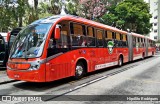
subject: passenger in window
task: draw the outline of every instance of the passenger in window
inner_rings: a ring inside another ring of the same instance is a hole
[[[81,45],[81,46],[85,47],[83,46],[87,46],[87,42],[86,39],[83,39],[83,41]]]
[[[86,46],[86,41],[84,37],[79,35],[78,37],[79,37],[78,41],[79,39],[79,46]]]

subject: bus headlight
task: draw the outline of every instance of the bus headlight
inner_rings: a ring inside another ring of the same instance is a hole
[[[37,62],[32,64],[31,65],[29,69],[30,70],[38,70],[40,67],[40,63]]]

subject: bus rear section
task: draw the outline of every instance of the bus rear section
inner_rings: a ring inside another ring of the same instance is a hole
[[[129,44],[130,54],[130,61],[136,60],[139,59],[144,59],[144,58],[149,56],[153,56],[155,52],[155,47],[154,49],[155,43],[155,42],[147,37],[144,36],[139,34],[133,33],[129,34],[130,39],[129,37],[130,43],[129,41],[130,46]]]

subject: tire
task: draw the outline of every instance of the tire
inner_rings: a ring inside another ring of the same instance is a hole
[[[143,60],[145,56],[143,52],[142,56],[142,60]]]
[[[123,58],[121,57],[119,57],[118,64],[118,65],[120,68],[123,64]]]
[[[154,54],[154,52],[152,52],[152,57]]]
[[[84,76],[85,72],[85,67],[83,63],[82,62],[78,62],[76,65],[75,70],[75,79],[77,79],[75,80],[80,79]]]

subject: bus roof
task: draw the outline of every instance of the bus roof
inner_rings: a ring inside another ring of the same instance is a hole
[[[94,21],[90,20],[80,17],[72,15],[54,15],[56,16],[52,16],[44,18],[38,20],[33,22],[33,23],[30,24],[33,25],[31,24],[44,23],[54,23],[61,20],[69,20],[82,23],[84,24],[93,26],[109,30],[113,31],[112,30],[120,33],[127,34],[127,32],[122,30],[117,29],[117,28],[102,24]]]
[[[143,38],[147,36],[145,36],[137,33],[132,32],[130,33],[134,36]]]
[[[132,35],[137,37],[146,38],[150,40],[154,41],[154,40],[147,36],[142,35],[135,33],[131,32]]]

